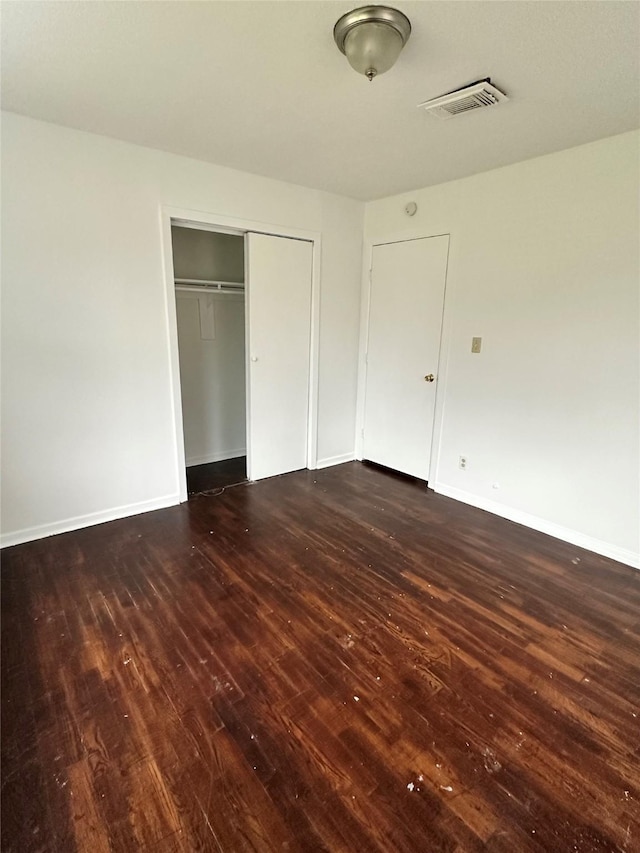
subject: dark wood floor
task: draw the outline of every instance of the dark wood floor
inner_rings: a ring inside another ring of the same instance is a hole
[[[640,573],[356,463],[318,472],[301,472],[192,499],[188,504],[8,549],[3,559],[3,794],[2,849],[6,851],[321,851],[433,853],[471,851],[640,851]]]
[[[201,465],[193,466],[186,468],[187,490],[189,495],[218,489],[246,481],[246,456]]]

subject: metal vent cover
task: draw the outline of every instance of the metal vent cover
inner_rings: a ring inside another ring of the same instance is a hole
[[[490,79],[486,79],[417,105],[440,119],[449,119],[466,112],[498,104],[509,99],[504,93],[491,84]]]

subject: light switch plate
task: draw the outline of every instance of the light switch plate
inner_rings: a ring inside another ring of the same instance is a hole
[[[481,349],[482,337],[472,337],[471,353],[480,353]]]

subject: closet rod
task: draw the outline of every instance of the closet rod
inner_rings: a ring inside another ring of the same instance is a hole
[[[175,278],[174,281],[176,285],[199,285],[205,287],[223,287],[240,289],[244,289],[244,282],[237,282],[213,280],[182,278]]]
[[[188,292],[197,293],[201,295],[208,294],[213,294],[244,295],[244,287],[238,287],[232,288],[224,287],[198,286],[192,285],[176,284],[175,290],[181,292]]]

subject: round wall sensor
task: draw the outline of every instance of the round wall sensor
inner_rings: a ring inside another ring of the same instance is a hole
[[[405,207],[405,211],[408,216],[414,216],[417,211],[417,204],[413,201],[408,203]]]

